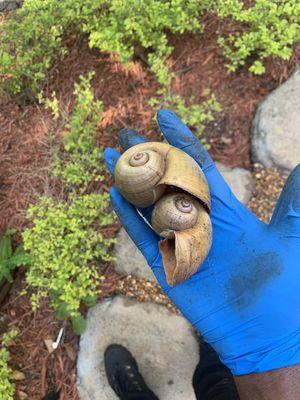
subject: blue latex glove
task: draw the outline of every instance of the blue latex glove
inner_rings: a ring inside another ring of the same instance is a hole
[[[300,363],[300,164],[291,174],[280,197],[269,226],[262,222],[238,201],[220,174],[211,158],[194,135],[172,111],[162,110],[158,113],[158,123],[165,137],[170,144],[183,150],[196,160],[205,174],[210,188],[212,202],[211,209],[211,218],[213,226],[213,245],[206,260],[197,273],[184,282],[174,287],[169,287],[166,281],[161,258],[157,244],[160,239],[143,220],[132,205],[127,202],[115,188],[111,188],[111,200],[114,208],[125,228],[146,259],[163,289],[185,316],[217,352],[222,362],[236,375],[257,373]],[[125,130],[121,136],[121,144],[124,149],[146,140],[131,130]],[[112,149],[106,149],[105,154],[107,165],[112,175],[119,153]]]

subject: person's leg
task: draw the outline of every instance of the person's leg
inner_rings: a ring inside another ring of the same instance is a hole
[[[123,346],[116,344],[111,344],[106,350],[104,356],[105,368],[108,381],[110,385],[117,395],[122,400],[159,400],[147,385],[139,372],[137,362],[128,350]]]
[[[200,361],[195,371],[193,378],[193,385],[197,399],[198,400],[240,400],[233,377],[229,369],[221,363],[218,356],[211,346],[204,342],[201,342],[200,351]]]

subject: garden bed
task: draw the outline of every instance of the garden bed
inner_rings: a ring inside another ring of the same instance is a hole
[[[206,15],[205,20],[205,30],[201,36],[187,35],[171,38],[174,51],[169,61],[171,70],[176,74],[172,88],[188,102],[193,95],[195,102],[205,100],[207,88],[214,93],[222,108],[215,116],[214,121],[207,124],[203,135],[210,147],[210,151],[214,159],[232,167],[239,166],[251,169],[257,182],[257,192],[250,203],[252,210],[258,212],[260,217],[266,220],[283,183],[280,172],[270,170],[261,170],[251,165],[249,139],[250,129],[256,106],[269,93],[290,76],[294,69],[300,53],[300,46],[295,46],[293,55],[288,62],[267,60],[267,74],[259,76],[251,75],[246,66],[230,75],[224,65],[224,60],[216,39],[216,31],[228,32],[229,26],[226,22],[221,22],[211,15]],[[156,140],[161,138],[153,118],[153,110],[148,103],[158,90],[158,83],[141,60],[136,59],[133,67],[130,71],[111,56],[89,48],[85,39],[75,36],[65,40],[70,52],[53,67],[44,95],[49,96],[54,91],[68,114],[74,102],[73,85],[81,74],[85,75],[91,70],[95,71],[92,83],[95,96],[104,102],[104,111],[102,120],[98,127],[97,143],[102,146],[118,146],[117,135],[119,130],[130,125],[150,139]],[[0,149],[1,171],[0,206],[0,230],[2,234],[9,226],[22,230],[29,224],[25,218],[29,204],[36,202],[40,195],[60,195],[61,188],[58,183],[49,178],[49,166],[53,150],[49,141],[49,134],[54,127],[50,112],[42,106],[20,98],[3,102],[0,111]],[[56,320],[47,300],[43,301],[38,311],[32,311],[28,295],[20,295],[26,285],[24,281],[24,270],[19,269],[12,287],[0,310],[8,316],[9,327],[18,329],[19,335],[11,349],[11,364],[13,369],[24,372],[26,380],[16,381],[17,398],[39,399],[50,391],[61,390],[61,400],[76,400],[76,361],[78,338],[67,325]],[[102,276],[100,299],[118,292],[143,301],[143,290],[146,299],[167,304],[167,300],[155,284],[138,283],[136,290],[132,289],[136,283],[122,278],[116,274],[111,266],[106,266]],[[56,351],[50,354],[43,341],[48,338],[55,339],[63,324],[65,331],[61,344]],[[103,187],[108,188],[111,182],[107,174]],[[115,232],[117,226],[112,226],[111,235]]]

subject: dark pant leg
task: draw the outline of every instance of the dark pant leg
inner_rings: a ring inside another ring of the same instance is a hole
[[[203,342],[201,344],[200,357],[200,361],[195,371],[193,378],[193,385],[197,400],[240,400],[233,377],[229,369],[221,363],[218,356],[211,346]]]

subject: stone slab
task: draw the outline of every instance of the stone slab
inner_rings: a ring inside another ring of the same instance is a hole
[[[253,160],[262,164],[267,167],[278,167],[287,172],[291,171],[300,161],[300,67],[292,76],[269,95],[263,101],[257,109],[255,117],[253,121],[251,142],[252,156]]]
[[[77,385],[80,400],[116,400],[117,398],[107,382],[104,365],[104,352],[108,345],[115,343],[123,345],[128,348],[138,362],[139,368],[147,384],[156,394],[160,400],[196,400],[192,385],[192,379],[195,368],[199,360],[199,346],[197,338],[191,325],[181,316],[175,315],[162,306],[151,303],[141,303],[118,296],[98,304],[89,310],[87,318],[87,328],[80,340],[79,352],[77,365],[78,379]]]
[[[131,239],[127,233],[124,228],[121,228],[116,237],[117,241],[115,245],[114,252],[115,259],[114,264],[116,271],[122,275],[132,275],[138,278],[142,278],[152,280],[156,279],[151,269],[148,265],[145,259],[139,250]]]
[[[235,195],[243,204],[247,204],[251,197],[253,190],[254,186],[254,182],[251,173],[247,170],[243,168],[235,167],[237,168],[231,168],[220,163],[216,163],[218,169],[223,177],[229,185]]]

